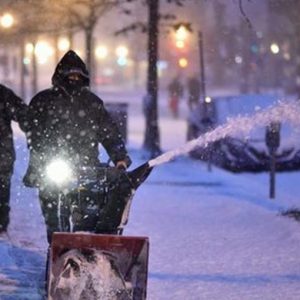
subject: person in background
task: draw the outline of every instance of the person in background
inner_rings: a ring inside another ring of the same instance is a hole
[[[50,189],[45,181],[47,163],[53,158],[61,156],[64,161],[76,168],[83,167],[96,169],[100,166],[98,144],[102,144],[116,167],[124,170],[131,164],[131,160],[127,153],[124,142],[116,125],[105,108],[102,100],[89,90],[90,81],[88,71],[83,61],[74,51],[70,50],[65,54],[56,67],[52,80],[52,87],[38,93],[31,101],[29,105],[29,115],[30,121],[27,139],[30,152],[30,162],[24,180],[25,185],[29,187],[35,187],[39,189],[40,202],[47,229],[47,237],[50,245],[52,233],[56,231],[69,231],[60,229],[59,218],[58,191]]]
[[[169,96],[169,109],[172,114],[174,118],[177,118],[179,114],[179,102],[180,98],[182,98],[184,90],[183,85],[180,80],[180,76],[178,74],[177,76],[173,78],[173,79],[168,86]]]
[[[27,123],[26,120],[27,106],[12,90],[5,86],[0,84],[0,232],[6,232],[9,224],[9,220],[10,204],[9,206],[10,197],[11,177],[12,177],[15,158],[15,151],[13,143],[12,121],[18,122],[21,129],[24,131]]]
[[[201,84],[199,79],[197,75],[195,73],[194,75],[188,78],[187,82],[188,100],[188,106],[191,112],[192,111],[198,106],[201,94]]]

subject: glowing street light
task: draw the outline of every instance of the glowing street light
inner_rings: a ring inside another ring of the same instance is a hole
[[[125,46],[118,46],[116,49],[116,55],[118,56],[117,61],[118,65],[121,66],[126,66],[128,62],[127,58],[129,51],[127,47]]]
[[[41,64],[45,64],[49,58],[50,57],[53,55],[54,51],[53,49],[47,42],[43,41],[39,41],[36,45],[34,51],[35,54],[37,58],[39,63]]]
[[[186,27],[190,25],[185,24],[181,24],[176,26],[175,27],[175,44],[176,48],[180,49],[184,49],[186,47],[186,43],[190,29]]]
[[[25,49],[26,53],[31,54],[32,54],[34,50],[34,45],[32,43],[28,43],[25,45]]]
[[[23,63],[26,65],[29,65],[31,61],[32,54],[34,53],[34,45],[31,43],[26,43],[25,47],[25,51],[24,55],[25,55],[23,59]]]
[[[272,43],[270,47],[271,52],[274,54],[278,54],[280,52],[280,48],[279,48],[278,44],[274,43]]]
[[[26,57],[24,57],[23,60],[23,64],[25,65],[29,65],[31,61],[30,58]]]
[[[188,60],[185,58],[180,58],[178,62],[179,66],[182,68],[186,68],[188,65]]]
[[[120,57],[126,58],[128,55],[129,51],[127,47],[124,46],[120,46],[116,48],[116,54],[119,58]]]
[[[203,35],[201,30],[198,30],[199,58],[199,62],[201,81],[201,102],[205,102],[206,95],[205,78],[204,56],[203,41]],[[193,32],[192,28],[190,23],[180,23],[174,27],[175,31],[176,44],[176,47],[182,50],[185,48],[185,43],[187,42],[188,36],[189,34]],[[181,68],[185,68],[187,67],[189,63],[187,59],[185,58],[181,58],[178,60],[178,64]]]
[[[236,55],[235,57],[235,61],[237,64],[241,64],[243,61],[243,59],[240,55]]]
[[[188,28],[187,30],[186,26],[182,25],[176,30],[175,34],[176,36],[176,40],[179,41],[185,41],[188,35]]]
[[[205,99],[205,103],[207,103],[207,104],[212,102],[212,98],[208,96],[206,96]]]
[[[108,54],[108,50],[107,47],[103,46],[97,46],[97,48],[95,50],[96,57],[99,59],[104,59],[106,58]]]
[[[180,49],[182,49],[186,46],[185,45],[184,41],[180,40],[177,40],[176,43],[176,47]]]
[[[128,63],[127,58],[125,57],[119,57],[117,60],[118,65],[122,66],[126,66]]]
[[[68,50],[70,47],[70,42],[68,38],[64,37],[63,37],[59,39],[58,42],[58,49],[63,52]]]
[[[5,13],[0,19],[0,23],[3,28],[9,28],[13,26],[14,22],[14,17],[9,13]]]

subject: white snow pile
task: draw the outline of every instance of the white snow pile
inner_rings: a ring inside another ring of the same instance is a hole
[[[133,297],[130,296],[130,291],[127,291],[126,285],[119,271],[112,262],[112,254],[93,249],[88,249],[88,251],[81,251],[77,249],[72,249],[59,257],[54,264],[52,268],[52,272],[50,278],[50,291],[49,300],[70,300],[95,300],[99,299],[108,300],[129,300]]]

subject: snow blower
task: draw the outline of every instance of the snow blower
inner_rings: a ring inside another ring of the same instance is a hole
[[[92,299],[105,299],[109,300],[118,299],[146,300],[146,292],[149,242],[147,237],[130,237],[122,236],[123,230],[128,221],[131,202],[134,194],[138,187],[146,180],[152,169],[147,162],[132,171],[126,172],[107,165],[97,169],[87,168],[80,169],[76,177],[66,170],[67,176],[59,179],[56,173],[52,178],[60,182],[59,205],[58,209],[60,232],[56,232],[52,235],[47,272],[47,287],[48,299]],[[56,165],[53,170],[58,170]],[[64,172],[60,171],[61,177]]]

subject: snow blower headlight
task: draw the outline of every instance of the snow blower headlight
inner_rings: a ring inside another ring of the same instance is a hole
[[[72,174],[72,170],[68,163],[60,159],[58,159],[49,163],[49,164],[46,168],[46,174],[48,179],[57,184],[63,184],[67,182],[71,178]]]

